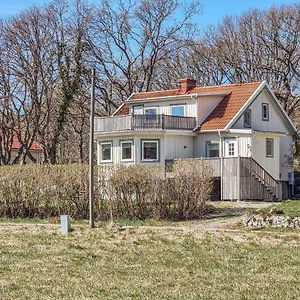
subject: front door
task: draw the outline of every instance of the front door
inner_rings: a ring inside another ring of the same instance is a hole
[[[234,157],[238,156],[238,155],[237,138],[226,138],[224,141],[224,156],[227,157]]]

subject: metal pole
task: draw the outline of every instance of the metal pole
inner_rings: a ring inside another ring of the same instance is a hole
[[[89,146],[89,220],[90,228],[94,228],[94,121],[95,99],[95,70],[93,67],[92,72],[91,92],[90,113],[90,125]]]

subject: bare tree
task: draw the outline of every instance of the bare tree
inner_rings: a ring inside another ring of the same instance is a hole
[[[91,53],[98,68],[98,74],[103,77],[106,89],[101,92],[104,99],[103,109],[107,110],[107,102],[109,102],[109,106],[117,107],[120,100],[126,99],[133,91],[147,91],[151,89],[155,78],[155,74],[160,63],[172,53],[180,50],[184,45],[186,39],[190,39],[194,33],[194,29],[191,25],[191,19],[193,15],[197,14],[199,7],[198,3],[192,1],[188,7],[184,8],[183,4],[175,0],[145,0],[137,2],[130,2],[121,1],[114,5],[108,1],[104,1],[100,7],[96,11],[91,29],[89,33],[89,41]],[[181,19],[175,19],[175,15],[181,9]]]

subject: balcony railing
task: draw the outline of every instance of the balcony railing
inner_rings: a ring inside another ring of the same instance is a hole
[[[171,116],[162,114],[152,115],[138,114],[140,115],[133,115],[117,116],[98,118],[95,119],[95,132],[109,132],[129,130],[143,130],[147,129],[168,130],[193,130],[196,126],[196,118],[192,117]]]

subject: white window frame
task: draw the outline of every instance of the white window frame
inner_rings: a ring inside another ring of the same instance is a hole
[[[271,158],[275,157],[274,156],[274,139],[272,138],[266,138],[266,157]],[[271,154],[268,154],[267,151],[267,146],[269,140],[271,143]]]
[[[113,142],[111,141],[104,141],[106,142],[102,142],[98,143],[100,144],[100,162],[103,163],[109,163],[113,162]],[[110,145],[110,158],[112,159],[108,160],[103,160],[103,156],[102,145]]]
[[[160,159],[160,152],[159,154],[160,148],[160,140],[141,140],[141,161],[146,162],[158,162]],[[157,155],[156,159],[144,159],[144,144],[148,142],[149,143],[156,143]]]
[[[132,114],[138,115],[143,114],[144,114],[144,105],[133,105],[132,108]],[[140,111],[139,113],[135,113],[135,110],[140,110]]]
[[[239,151],[238,144],[238,139],[236,138],[225,138],[224,141],[224,148],[223,146],[224,152],[224,156],[227,157],[237,157],[239,155],[238,152]],[[234,146],[233,150],[234,150],[233,154],[230,154],[230,144],[233,144]]]
[[[262,103],[262,120],[265,121],[269,121],[269,116],[270,118],[269,113],[269,104],[267,103]],[[265,118],[264,115],[264,107],[266,107],[266,112],[267,116]]]
[[[122,140],[120,141],[121,155],[121,160],[122,162],[126,162],[133,161],[133,141],[131,140]],[[122,145],[126,143],[130,143],[131,145],[131,158],[127,159],[123,159],[123,149]]]
[[[186,113],[186,104],[180,103],[182,104],[170,104],[170,115],[175,116],[177,115],[173,115],[172,112],[172,108],[175,107],[182,106],[183,108],[183,116],[178,116],[181,117],[185,117]]]
[[[236,146],[235,142],[231,141],[232,142],[228,142],[228,156],[233,156],[231,157],[235,156],[235,144]],[[231,150],[230,146],[233,146]]]

